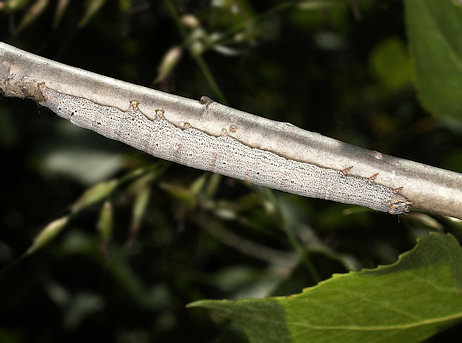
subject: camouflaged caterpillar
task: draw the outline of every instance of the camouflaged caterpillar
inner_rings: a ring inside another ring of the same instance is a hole
[[[341,171],[326,168],[285,158],[269,151],[248,146],[229,136],[225,128],[222,136],[213,136],[194,128],[187,122],[180,128],[168,121],[168,114],[162,109],[155,109],[156,118],[148,118],[138,108],[139,102],[135,100],[127,101],[127,110],[123,111],[118,108],[95,103],[84,98],[68,95],[48,88],[43,82],[37,85],[45,100],[40,103],[49,108],[60,116],[71,121],[75,125],[92,130],[109,138],[123,142],[157,157],[195,168],[217,173],[271,188],[304,196],[363,206],[376,210],[393,214],[401,214],[407,212],[410,205],[409,201],[398,193],[399,189],[394,189],[374,183],[376,175],[366,178],[348,175],[349,167]],[[203,96],[201,103],[206,107],[211,100]],[[231,132],[236,128],[230,127]]]

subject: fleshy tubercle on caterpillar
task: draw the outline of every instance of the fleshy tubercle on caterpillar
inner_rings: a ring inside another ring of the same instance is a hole
[[[112,106],[98,104],[84,98],[68,95],[49,88],[41,82],[38,86],[45,100],[41,104],[49,108],[60,116],[69,120],[74,124],[92,130],[112,139],[118,140],[157,157],[195,168],[214,172],[256,184],[304,196],[317,198],[358,205],[393,214],[407,213],[410,203],[407,199],[392,189],[374,182],[376,175],[367,178],[349,175],[350,167],[340,171],[289,159],[271,152],[246,145],[229,135],[227,129],[219,136],[211,135],[197,129],[186,122],[179,126],[170,122],[164,109],[156,109],[154,118],[149,117],[140,111],[138,100],[127,101],[128,110],[124,111]],[[214,101],[207,97],[202,97],[200,101],[207,110]],[[230,132],[235,132],[237,127],[234,123],[228,127]]]
[[[390,204],[390,208],[387,213],[394,214],[405,214],[409,212],[409,207],[413,204],[404,197],[398,193],[402,191],[403,187],[398,187],[392,190],[394,194],[391,200]],[[340,171],[341,175],[347,176],[349,172],[353,169],[353,165]],[[366,179],[370,182],[373,183],[379,174],[376,173]]]

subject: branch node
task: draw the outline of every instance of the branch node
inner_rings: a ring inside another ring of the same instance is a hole
[[[200,99],[200,103],[206,106],[206,109],[210,103],[214,102],[213,100],[206,96],[202,96]]]

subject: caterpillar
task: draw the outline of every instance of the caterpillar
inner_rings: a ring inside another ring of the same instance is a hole
[[[375,183],[376,174],[368,178],[348,174],[350,167],[340,171],[286,158],[275,153],[246,145],[229,135],[228,130],[232,132],[238,129],[232,125],[227,129],[222,128],[222,135],[215,136],[195,128],[187,121],[176,125],[168,120],[168,115],[163,108],[155,109],[155,116],[147,116],[141,111],[137,100],[127,100],[127,110],[123,111],[117,107],[98,104],[87,99],[62,93],[49,88],[42,82],[37,85],[44,98],[40,103],[75,125],[92,130],[106,137],[123,142],[156,157],[199,169],[213,172],[279,190],[304,196],[363,206],[376,210],[393,214],[401,214],[407,212],[410,205],[409,201],[397,192],[401,189],[394,189]],[[199,102],[206,108],[212,100],[203,96]]]

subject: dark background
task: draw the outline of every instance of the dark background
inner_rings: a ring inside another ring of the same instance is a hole
[[[304,247],[322,280],[333,273],[390,263],[414,245],[416,237],[430,230],[453,229],[446,219],[420,214],[396,217],[361,208],[267,190],[170,163],[166,172],[147,184],[152,193],[136,239],[129,248],[126,244],[136,197],[141,190],[132,183],[121,185],[109,198],[114,207],[113,239],[103,248],[96,228],[101,202],[78,213],[62,233],[48,247],[12,265],[21,256],[44,226],[68,212],[71,204],[90,186],[115,177],[121,178],[136,169],[159,163],[155,158],[73,126],[31,101],[3,97],[0,102],[1,195],[0,232],[0,277],[0,342],[66,342],[99,341],[130,342],[247,342],[241,331],[230,323],[203,310],[184,308],[189,303],[198,299],[256,297],[294,294],[315,283],[312,275],[294,256],[294,248],[284,229],[289,229]],[[337,6],[303,10],[295,1],[228,1],[229,6],[212,5],[211,1],[171,1],[179,15],[191,14],[199,21],[201,30],[183,26],[187,37],[182,36],[170,8],[162,1],[109,1],[84,25],[79,25],[86,12],[85,2],[73,1],[57,26],[53,25],[58,1],[53,1],[22,30],[20,23],[38,1],[24,1],[17,7],[3,7],[0,11],[0,40],[35,54],[111,77],[195,99],[205,95],[239,109],[295,125],[369,149],[461,172],[462,129],[458,123],[435,119],[420,107],[413,89],[401,1],[339,1]],[[155,82],[163,56],[174,46],[183,47],[183,55],[169,76],[161,82]],[[274,255],[270,260],[258,257],[261,247],[291,255],[290,264]],[[206,78],[198,63],[204,63],[227,100],[222,99]],[[204,52],[196,59],[187,51],[191,44],[203,44]],[[457,327],[436,337],[432,341],[448,341],[457,335]],[[199,178],[206,178],[203,190],[193,191]],[[247,241],[255,242],[259,247],[248,248]],[[223,37],[217,42],[212,39],[217,33]]]

